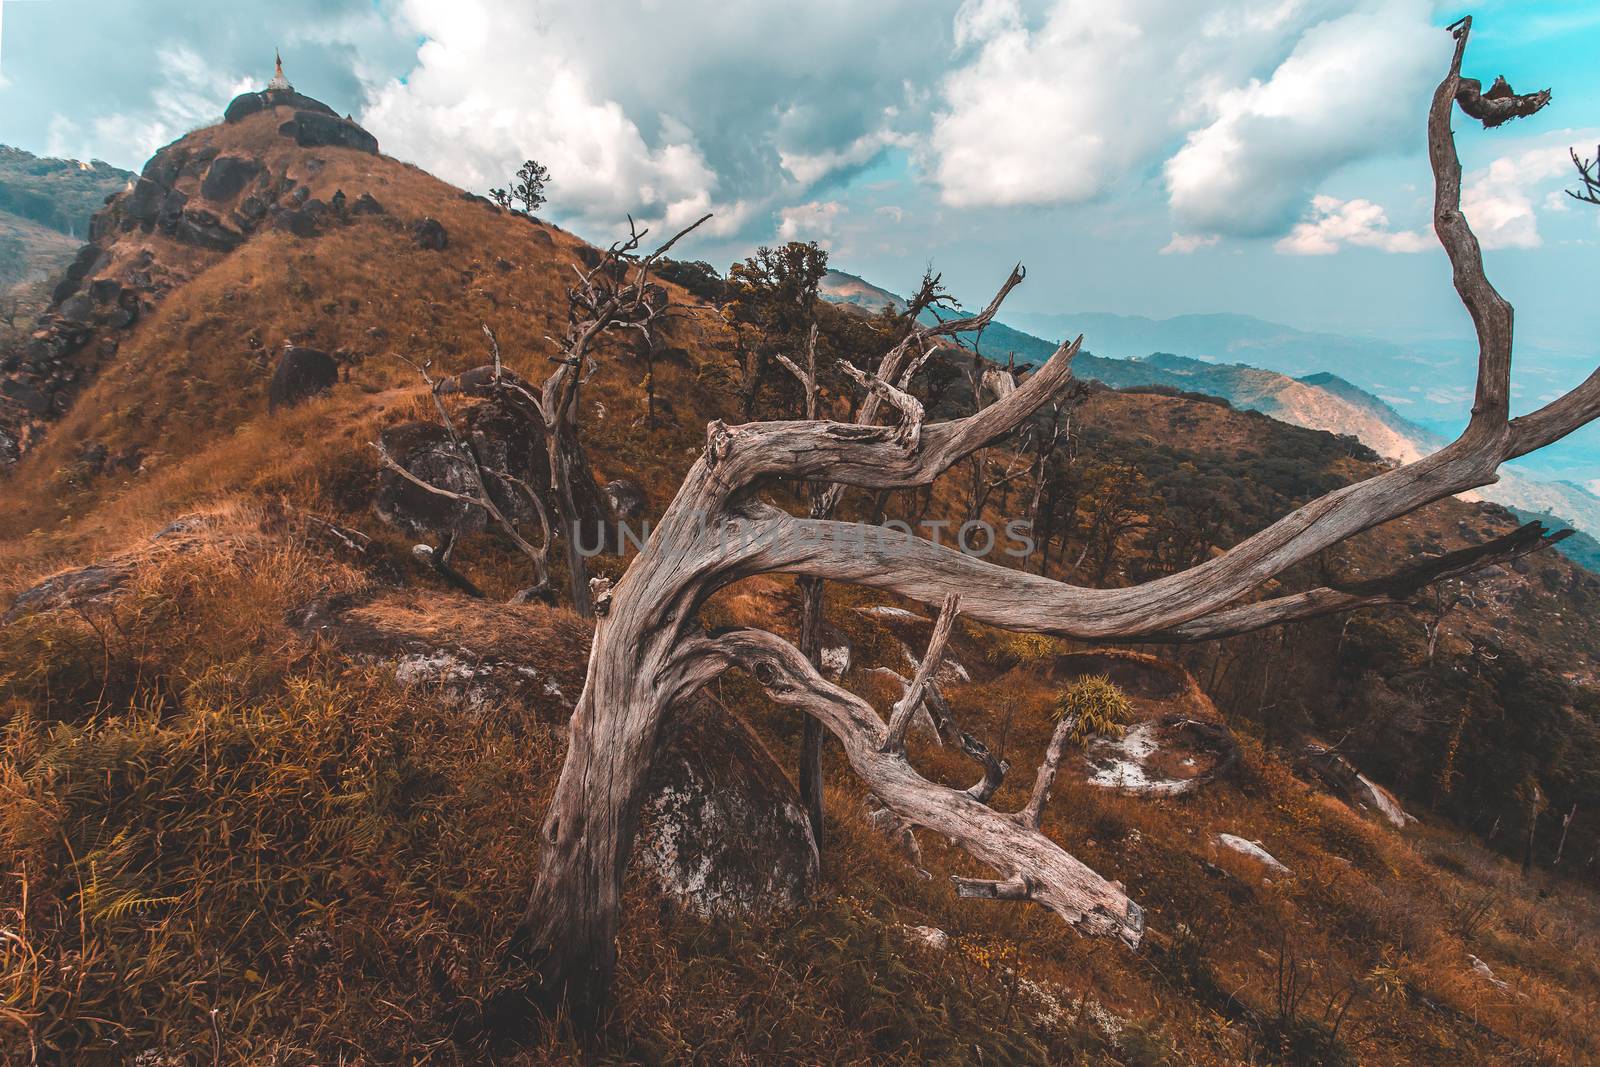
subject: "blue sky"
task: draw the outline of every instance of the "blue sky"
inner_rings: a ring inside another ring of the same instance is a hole
[[[837,266],[904,290],[931,261],[968,300],[982,300],[1018,259],[1030,270],[1013,304],[1031,312],[1245,313],[1306,328],[1408,341],[1471,335],[1428,225],[1429,174],[1422,155],[1424,110],[1451,46],[1443,27],[1467,10],[1419,0],[893,0],[817,0],[809,5],[691,0],[502,3],[488,0],[0,0],[0,143],[136,168],[157,146],[216,118],[231,95],[265,81],[277,46],[297,87],[357,116],[392,153],[473,190],[500,183],[523,157],[540,158],[555,174],[549,213],[594,240],[609,238],[628,211],[666,225],[714,210],[714,227],[685,250],[723,267],[758,243],[800,236],[826,242]],[[1492,276],[1513,301],[1530,357],[1575,377],[1595,362],[1600,313],[1591,285],[1600,239],[1600,210],[1566,201],[1569,144],[1592,155],[1600,136],[1600,8],[1592,0],[1479,3],[1467,72],[1486,81],[1503,72],[1520,90],[1552,86],[1555,100],[1543,114],[1489,133],[1457,122],[1470,213],[1486,246]]]

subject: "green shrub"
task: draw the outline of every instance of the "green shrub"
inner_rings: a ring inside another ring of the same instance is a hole
[[[1082,744],[1094,736],[1121,737],[1126,723],[1132,718],[1132,707],[1126,695],[1106,675],[1089,675],[1076,680],[1059,697],[1056,704],[1055,715],[1057,722],[1071,716],[1076,717],[1076,724],[1068,739],[1075,744]]]

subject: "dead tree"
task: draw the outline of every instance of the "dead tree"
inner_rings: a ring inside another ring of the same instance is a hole
[[[503,531],[529,560],[535,583],[518,594],[517,601],[542,598],[549,589],[548,561],[551,547],[552,531],[547,511],[538,491],[517,474],[485,465],[470,437],[459,433],[441,397],[459,387],[452,379],[433,379],[427,362],[416,367],[428,390],[446,437],[441,455],[463,469],[466,492],[454,490],[422,478],[400,463],[379,440],[371,443],[385,468],[427,492],[483,510],[493,524]],[[472,597],[483,597],[482,591],[452,565],[451,556],[456,545],[456,533],[447,531],[440,546],[417,545],[414,551],[418,559],[432,567],[449,583]],[[497,488],[503,501],[514,494],[526,501],[539,521],[541,531],[538,545],[527,540],[514,516],[514,507],[502,508],[496,497]],[[497,346],[495,370],[499,370]]]
[[[1600,147],[1597,147],[1595,159],[1586,160],[1580,157],[1575,149],[1569,149],[1572,160],[1579,174],[1580,188],[1576,190],[1567,190],[1569,197],[1591,204],[1600,205]]]
[[[928,268],[906,310],[906,335],[883,356],[871,376],[842,360],[838,369],[866,391],[855,415],[855,425],[868,426],[876,422],[885,399],[901,410],[912,404],[920,421],[922,408],[909,392],[912,381],[943,339],[982,330],[993,318],[1009,291],[1023,280],[1019,266],[990,304],[977,315],[955,317],[930,324],[919,323],[919,316],[924,309],[952,309],[956,306],[944,291],[940,276]],[[809,714],[804,721],[798,773],[799,788],[817,844],[821,849],[825,822],[822,770],[823,723]],[[820,666],[824,587],[821,577],[802,575],[799,580],[802,603],[799,646],[813,666]],[[807,366],[803,369],[781,351],[774,358],[800,383],[804,396],[807,421],[818,419],[819,374],[816,359],[818,328],[813,322],[808,338]],[[834,519],[847,486],[811,480],[808,486],[809,517],[814,520]]]
[[[969,895],[1039,903],[1079,930],[1138,945],[1144,934],[1144,914],[1120,886],[1070,856],[1023,813],[996,811],[969,791],[941,786],[917,773],[891,724],[861,698],[824,679],[796,646],[762,629],[705,632],[697,611],[714,592],[751,576],[778,572],[865,585],[933,605],[957,595],[964,617],[999,627],[1089,641],[1197,641],[1332,612],[1405,601],[1428,581],[1498,554],[1530,551],[1547,543],[1542,528],[1404,568],[1389,579],[1245,602],[1264,582],[1333,545],[1429,503],[1494,482],[1500,464],[1550,444],[1600,415],[1600,370],[1571,392],[1525,416],[1509,416],[1512,310],[1485,278],[1479,247],[1460,209],[1461,171],[1450,128],[1454,103],[1487,122],[1506,112],[1536,109],[1538,96],[1485,99],[1459,72],[1470,23],[1456,25],[1456,53],[1429,109],[1428,146],[1435,183],[1435,227],[1454,267],[1457,288],[1477,327],[1481,355],[1473,414],[1461,436],[1432,455],[1330,492],[1194,568],[1137,585],[1107,589],[1077,587],[992,563],[905,533],[831,519],[794,516],[762,500],[762,490],[787,480],[877,491],[920,486],[1015,431],[1072,384],[1071,365],[1082,339],[1066,344],[1010,395],[965,418],[929,425],[901,384],[915,345],[895,349],[872,376],[863,409],[894,408],[890,426],[860,415],[851,425],[821,419],[709,426],[705,446],[647,544],[617,584],[596,627],[584,691],[571,718],[568,753],[545,819],[536,883],[515,946],[537,976],[525,995],[548,1007],[564,1006],[578,1026],[593,1025],[606,1002],[615,965],[623,877],[642,796],[670,710],[729,669],[743,670],[777,702],[814,716],[836,737],[852,770],[881,804],[905,822],[946,838],[994,871],[993,881],[962,883]]]
[[[579,279],[568,291],[568,325],[554,369],[537,399],[527,392],[521,399],[535,407],[544,423],[551,481],[550,487],[563,521],[570,594],[574,610],[585,619],[595,616],[587,565],[580,547],[579,517],[574,492],[575,479],[594,479],[578,434],[579,391],[592,371],[598,340],[609,331],[622,328],[639,332],[645,344],[654,344],[653,325],[667,305],[665,289],[650,282],[651,269],[678,241],[710,218],[707,214],[666,241],[652,253],[642,256],[636,253],[648,230],[640,230],[630,216],[630,235],[612,245],[588,271],[574,267]]]
[[[493,363],[450,379],[434,381],[425,365],[420,369],[457,457],[467,461],[473,492],[464,495],[433,484],[410,472],[376,443],[385,466],[429,492],[483,508],[497,526],[506,531],[533,564],[536,584],[518,597],[544,596],[548,588],[548,560],[552,547],[551,522],[541,498],[547,492],[561,526],[573,610],[585,619],[595,616],[583,543],[585,514],[578,501],[601,499],[579,435],[579,400],[582,387],[594,370],[599,339],[612,330],[635,331],[640,344],[653,351],[655,325],[667,308],[666,290],[650,281],[651,269],[677,242],[708,219],[708,214],[675,235],[652,253],[641,256],[637,251],[648,230],[640,230],[630,216],[630,236],[614,244],[588,269],[573,267],[578,280],[568,291],[568,322],[552,372],[539,390],[504,367],[495,331],[483,325]],[[547,485],[538,488],[508,471],[485,471],[468,444],[457,434],[439,395],[454,390],[497,399],[533,427],[544,444],[548,471]],[[541,546],[530,545],[493,501],[484,475],[521,491],[537,511],[543,531]],[[426,557],[452,583],[472,593],[476,590],[449,566],[449,543]],[[603,544],[606,530],[589,531]]]

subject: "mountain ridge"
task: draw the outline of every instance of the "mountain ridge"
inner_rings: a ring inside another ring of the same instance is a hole
[[[1233,313],[1186,316],[1163,320],[1099,313],[1048,316],[1020,313],[1010,317],[1022,322],[1071,323],[1070,333],[1085,335],[1085,349],[1074,364],[1078,375],[1117,388],[1157,386],[1208,394],[1295,425],[1353,436],[1387,459],[1405,464],[1446,445],[1448,439],[1399,413],[1388,401],[1299,355],[1304,368],[1299,376],[1242,362],[1223,362],[1157,348],[1131,355],[1112,355],[1103,348],[1098,326],[1119,322],[1163,329],[1148,332],[1149,339],[1171,339],[1165,328],[1171,323],[1198,321],[1210,326],[1247,324],[1261,332],[1298,340],[1328,338],[1337,343],[1331,361],[1352,344],[1365,351],[1373,351],[1364,340],[1312,333]],[[1566,479],[1536,477],[1513,467],[1504,467],[1497,482],[1473,495],[1533,515],[1554,516],[1591,537],[1600,537],[1600,498],[1580,483]],[[1009,354],[1025,364],[1043,362],[1058,344],[998,320],[983,332],[980,350],[1003,363]],[[870,313],[889,305],[904,307],[903,298],[858,276],[834,269],[822,280],[824,298]],[[1113,336],[1112,354],[1136,342]],[[1400,353],[1399,346],[1373,341],[1382,351]]]

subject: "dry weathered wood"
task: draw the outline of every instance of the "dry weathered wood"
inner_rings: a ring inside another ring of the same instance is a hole
[[[1060,718],[1054,729],[1036,776],[1028,802],[1015,816],[1022,825],[1038,830],[1041,826],[1043,811],[1049,799],[1049,794],[1066,751],[1068,740],[1076,729],[1080,718],[1077,713],[1068,712]]]
[[[880,742],[886,728],[878,714],[863,699],[824,680],[794,647],[776,636],[759,630],[736,630],[706,641],[692,640],[686,652],[738,667],[762,685],[774,701],[801,708],[820,719],[840,741],[854,771],[872,793],[900,819],[945,837],[1010,880],[1025,879],[1027,898],[1046,906],[1085,932],[1105,934],[1135,946],[1142,939],[1143,913],[1122,891],[1077,861],[1042,833],[974,799],[968,792],[939,785],[920,776],[899,752],[885,752]]]
[[[1420,558],[1405,565],[1390,574],[1361,582],[1342,583],[1220,611],[1184,624],[1122,639],[1127,642],[1162,643],[1190,643],[1229,637],[1288,622],[1363,609],[1407,604],[1423,587],[1512,561],[1551,546],[1573,534],[1571,530],[1547,532],[1541,523],[1531,522],[1500,538],[1444,554]]]
[[[853,771],[896,818],[941,834],[994,870],[998,880],[982,891],[998,899],[1030,898],[1083,930],[1139,943],[1144,919],[1120,887],[1078,862],[1036,828],[1042,799],[1017,816],[995,812],[970,791],[950,789],[921,777],[901,750],[883,750],[889,729],[870,705],[824,678],[801,651],[769,632],[746,630],[703,636],[696,611],[716,591],[752,575],[776,572],[863,584],[934,605],[956,595],[967,618],[1016,630],[1099,640],[1196,639],[1380,597],[1390,601],[1421,572],[1383,589],[1331,589],[1240,607],[1262,584],[1335,543],[1438,499],[1489,483],[1502,461],[1556,439],[1595,417],[1600,406],[1600,376],[1530,415],[1508,420],[1512,312],[1485,279],[1476,240],[1460,211],[1460,169],[1448,126],[1459,88],[1463,25],[1456,55],[1429,114],[1429,155],[1436,177],[1436,228],[1480,337],[1479,385],[1472,420],[1460,437],[1437,453],[1313,500],[1229,550],[1185,572],[1128,588],[1086,589],[1002,567],[900,532],[833,520],[844,487],[884,490],[921,487],[973,453],[1005,437],[1072,386],[1071,365],[1082,339],[1063,346],[1024,382],[967,418],[925,425],[914,440],[897,428],[874,425],[883,393],[868,392],[853,424],[820,420],[708,426],[706,446],[644,547],[612,591],[610,613],[598,620],[584,692],[571,719],[568,753],[545,822],[538,877],[518,943],[540,976],[536,996],[565,1003],[578,1022],[593,1022],[605,1001],[613,966],[623,870],[664,717],[672,706],[731,667],[748,672],[776,701],[805,711],[838,738]],[[983,326],[1023,275],[1019,268],[980,315],[914,328],[883,358],[873,377],[904,391],[907,373],[935,339]],[[794,517],[760,501],[762,487],[795,478],[830,486],[809,518]],[[1048,753],[1034,790],[1046,796],[1054,773]]]
[[[928,644],[927,650],[902,698],[893,708],[883,745],[885,752],[904,752],[905,735],[916,712],[923,704],[926,694],[943,659],[944,648],[951,634],[956,617],[959,612],[959,595],[951,594],[945,598]]]

